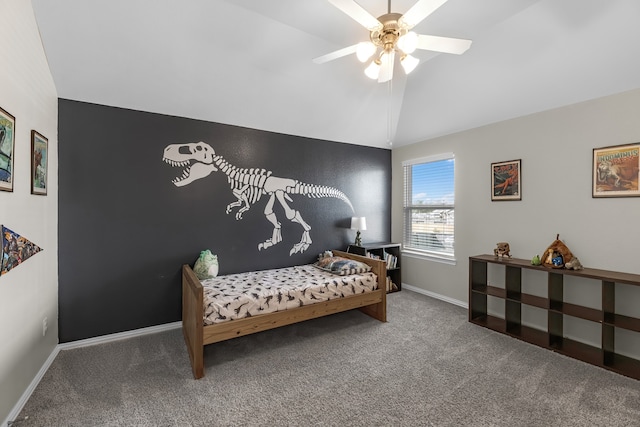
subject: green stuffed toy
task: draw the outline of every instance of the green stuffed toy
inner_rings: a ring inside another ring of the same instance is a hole
[[[199,258],[196,260],[193,271],[200,280],[204,280],[216,277],[218,273],[218,261],[217,256],[212,254],[210,250],[206,249],[208,250],[201,251]]]

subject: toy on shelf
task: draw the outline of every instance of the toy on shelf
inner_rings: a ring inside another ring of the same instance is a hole
[[[577,257],[573,257],[570,261],[565,263],[565,267],[566,269],[575,270],[579,270],[583,269],[583,266]]]
[[[502,258],[506,257],[511,258],[510,251],[509,243],[505,242],[499,242],[494,250],[494,254],[496,258]]]
[[[561,268],[565,267],[566,263],[570,262],[574,257],[572,253],[569,249],[559,238],[559,234],[557,234],[556,239],[544,252],[542,265],[546,267],[555,268]]]

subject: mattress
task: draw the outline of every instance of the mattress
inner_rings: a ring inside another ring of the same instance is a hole
[[[204,289],[204,305],[205,309],[204,324],[209,325],[242,318],[279,311],[352,295],[373,291],[377,289],[377,279],[375,274],[371,272],[342,276],[330,273],[309,264],[299,266],[227,275],[201,281]]]

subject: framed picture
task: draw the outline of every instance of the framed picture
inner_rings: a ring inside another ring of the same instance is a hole
[[[31,130],[31,193],[38,195],[47,195],[47,174],[48,152],[48,140],[43,136],[34,130]]]
[[[1,108],[0,109],[0,190],[5,191],[13,191],[13,172],[14,158],[15,136],[15,118],[10,114]]]
[[[521,159],[495,163],[491,163],[491,201],[502,201],[521,200]]]
[[[640,143],[614,146],[593,149],[592,178],[592,197],[596,198],[603,197],[627,197],[640,196],[639,181],[640,159]]]

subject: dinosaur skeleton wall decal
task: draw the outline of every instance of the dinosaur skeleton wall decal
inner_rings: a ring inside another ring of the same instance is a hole
[[[302,226],[303,230],[300,242],[295,244],[290,251],[290,255],[306,251],[312,243],[310,235],[311,226],[302,217],[300,211],[294,209],[288,204],[294,202],[289,195],[296,194],[304,195],[311,198],[321,198],[328,197],[337,198],[345,202],[354,211],[352,204],[343,192],[333,187],[302,183],[294,179],[272,176],[272,172],[256,168],[239,168],[230,164],[221,155],[216,155],[214,149],[209,145],[203,142],[195,143],[173,144],[167,146],[164,151],[163,161],[175,167],[184,167],[183,175],[172,180],[175,186],[182,187],[207,176],[214,172],[219,170],[225,173],[233,194],[238,199],[226,206],[226,214],[231,213],[233,208],[238,208],[235,216],[235,220],[241,220],[243,214],[247,211],[265,195],[269,196],[264,212],[266,218],[274,226],[272,236],[265,241],[258,244],[258,250],[266,249],[282,241],[281,225],[273,209],[276,199],[284,210],[287,219]]]

